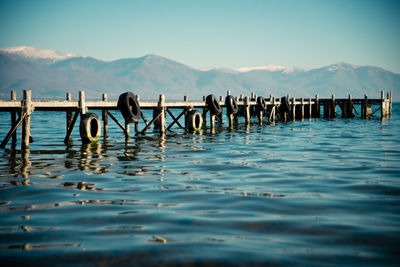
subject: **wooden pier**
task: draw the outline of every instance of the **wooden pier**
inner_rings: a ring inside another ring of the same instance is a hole
[[[21,150],[28,149],[32,139],[30,132],[30,119],[34,111],[57,111],[66,112],[66,135],[64,140],[67,144],[78,117],[81,117],[80,131],[83,143],[98,140],[101,128],[100,119],[94,114],[89,114],[88,110],[102,110],[103,135],[108,135],[108,123],[110,118],[122,129],[128,138],[130,133],[130,124],[134,124],[134,132],[144,134],[152,125],[162,134],[171,129],[175,124],[179,127],[194,131],[207,127],[207,112],[209,116],[209,126],[212,130],[216,121],[223,122],[222,110],[225,108],[230,129],[238,122],[238,116],[245,117],[245,123],[249,125],[252,118],[256,117],[260,125],[267,123],[272,124],[278,121],[304,120],[306,118],[320,118],[322,112],[324,118],[335,118],[339,115],[344,118],[352,118],[358,116],[364,119],[370,118],[379,111],[381,120],[392,114],[392,92],[385,94],[381,91],[381,99],[369,99],[367,95],[360,99],[353,99],[351,95],[346,98],[336,99],[334,95],[330,98],[321,98],[317,95],[313,98],[292,98],[288,95],[280,98],[272,97],[258,97],[253,93],[249,96],[232,97],[229,90],[226,97],[215,98],[212,94],[200,101],[190,101],[186,95],[182,101],[166,101],[165,96],[160,94],[158,101],[141,101],[139,96],[128,93],[123,94],[126,99],[115,101],[108,100],[107,94],[102,94],[102,101],[86,101],[84,91],[79,91],[79,100],[73,101],[70,93],[66,93],[66,100],[32,100],[32,90],[24,90],[22,100],[16,100],[16,91],[11,91],[11,100],[0,100],[0,111],[10,112],[11,116],[10,130],[1,143],[0,147],[4,149],[11,138],[15,146],[17,138],[16,129],[22,124],[21,139]],[[120,110],[126,120],[122,123],[117,120],[111,111]],[[149,122],[140,109],[148,109],[153,110],[153,117]],[[167,126],[165,118],[168,114],[173,119],[172,123]],[[170,109],[181,109],[179,115],[175,117]],[[361,114],[357,114],[356,104],[361,106]],[[179,121],[184,116],[184,127]],[[144,126],[140,131],[139,127],[139,121]],[[338,113],[338,106],[342,112]]]

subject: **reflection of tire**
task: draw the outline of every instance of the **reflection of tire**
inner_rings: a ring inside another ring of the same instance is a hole
[[[236,101],[234,97],[230,95],[228,95],[225,99],[225,103],[226,105],[228,114],[233,114],[233,115],[237,114],[238,110],[238,106]]]
[[[208,107],[212,114],[219,116],[222,112],[222,108],[219,103],[218,99],[212,94],[210,95],[208,95],[206,99],[206,103]]]
[[[196,110],[191,110],[187,115],[187,126],[190,131],[196,131],[201,130],[202,126],[203,120],[202,116],[200,112]]]
[[[86,113],[81,116],[80,127],[80,134],[82,141],[82,143],[86,144],[88,143],[95,142],[99,139],[101,132],[101,125],[100,120],[97,114],[93,113]]]
[[[262,96],[258,96],[257,99],[257,104],[259,109],[263,111],[266,109],[266,104],[265,100]]]
[[[284,112],[289,112],[291,111],[291,107],[290,107],[288,98],[285,96],[281,98],[281,110]]]
[[[125,120],[132,123],[135,122],[135,123],[139,121],[141,116],[141,110],[137,98],[134,94],[130,92],[126,92],[126,93],[121,94],[118,101],[118,107],[120,110]]]

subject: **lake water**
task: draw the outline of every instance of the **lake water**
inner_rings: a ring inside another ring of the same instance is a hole
[[[78,127],[74,128],[70,145],[63,144],[65,133],[65,113],[34,111],[32,118],[32,142],[30,153],[21,153],[18,146],[0,150],[0,259],[3,265],[41,265],[45,264],[116,265],[196,264],[213,265],[227,264],[238,265],[258,264],[287,265],[398,265],[400,257],[400,104],[393,104],[393,117],[383,120],[341,119],[327,120],[323,118],[259,126],[255,122],[247,129],[242,122],[235,130],[229,130],[226,119],[224,125],[216,127],[215,132],[205,131],[201,134],[191,134],[175,127],[163,137],[152,129],[145,135],[131,135],[128,141],[116,124],[111,119],[108,139],[101,138],[98,144],[81,145]],[[9,113],[1,112],[0,117],[0,139],[4,138],[9,129]],[[117,111],[113,111],[114,116],[121,118]]]

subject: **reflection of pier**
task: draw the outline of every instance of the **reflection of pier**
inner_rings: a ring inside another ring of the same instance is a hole
[[[207,113],[209,113],[209,127],[214,128],[215,120],[223,122],[222,109],[225,107],[230,129],[237,122],[239,116],[244,117],[246,125],[250,125],[252,117],[257,117],[259,124],[268,123],[273,123],[277,121],[302,120],[306,118],[319,118],[321,114],[321,105],[325,119],[337,117],[337,106],[341,111],[341,116],[347,118],[355,117],[355,113],[364,119],[371,118],[378,110],[382,119],[391,114],[392,110],[392,91],[385,95],[382,90],[380,99],[368,99],[367,94],[361,99],[353,99],[351,95],[347,98],[337,99],[333,96],[327,99],[322,99],[317,95],[313,98],[297,98],[286,96],[281,98],[269,97],[258,97],[253,93],[249,96],[231,97],[229,91],[225,100],[222,96],[218,99],[214,97],[211,101],[204,97],[202,101],[191,101],[185,96],[183,101],[165,101],[165,95],[160,95],[159,101],[140,101],[139,95],[134,97],[139,106],[127,108],[137,108],[139,112],[139,118],[144,124],[144,128],[139,131],[139,120],[134,122],[136,132],[144,133],[152,125],[163,133],[172,128],[175,124],[179,127],[197,130],[206,127]],[[90,110],[102,110],[103,134],[108,135],[108,118],[111,118],[129,137],[131,121],[125,119],[125,124],[121,123],[112,115],[111,111],[120,109],[117,101],[109,101],[106,94],[103,94],[102,101],[86,101],[84,92],[80,91],[79,100],[73,101],[69,92],[65,101],[54,101],[32,100],[31,90],[24,90],[23,100],[17,100],[15,91],[11,91],[11,100],[0,100],[0,111],[11,112],[11,129],[4,138],[0,146],[4,149],[10,138],[15,145],[17,136],[15,131],[22,123],[21,148],[26,149],[33,140],[30,134],[30,119],[34,110],[49,111],[59,111],[66,112],[66,132],[65,143],[67,143],[79,115],[84,115]],[[147,121],[140,109],[148,109],[153,110],[153,117],[151,121]],[[89,136],[95,127],[98,133],[99,121],[94,124],[89,121],[87,125]],[[167,128],[165,118],[168,114],[174,120]],[[175,117],[170,109],[181,109],[179,115]],[[361,106],[361,115],[354,109],[357,105]],[[201,113],[190,110],[201,109]],[[183,116],[185,123],[179,121]],[[372,106],[376,106],[374,112]]]

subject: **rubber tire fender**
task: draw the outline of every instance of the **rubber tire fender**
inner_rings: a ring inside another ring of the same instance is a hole
[[[291,111],[291,107],[290,107],[288,98],[285,96],[281,98],[281,104],[282,110],[286,112],[290,112]]]
[[[236,101],[234,97],[230,95],[229,95],[225,98],[225,102],[227,109],[228,114],[232,114],[235,115],[237,114],[239,109]]]
[[[218,99],[212,94],[211,94],[206,97],[206,103],[209,109],[212,113],[213,114],[219,116],[222,112],[222,108],[219,103]]]
[[[187,126],[190,131],[198,131],[202,129],[203,119],[202,114],[197,110],[191,110],[187,115]]]
[[[262,110],[263,111],[265,110],[267,106],[266,107],[266,103],[264,97],[260,96],[257,97],[257,102],[258,108]]]
[[[139,103],[136,96],[131,92],[127,92],[122,94],[119,96],[118,105],[119,110],[120,109],[121,113],[125,120],[131,123],[135,123],[139,121],[141,117],[141,111]]]
[[[80,134],[82,141],[83,144],[87,144],[93,142],[97,142],[101,134],[101,124],[100,119],[98,115],[94,113],[87,113],[81,115],[80,128]]]

